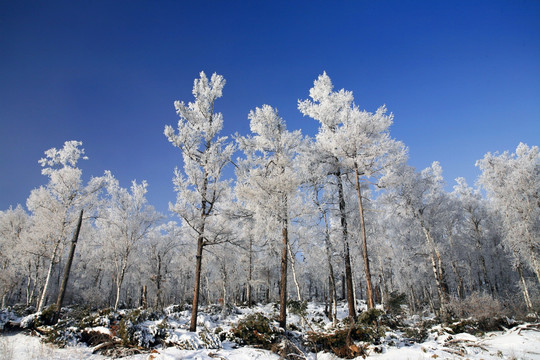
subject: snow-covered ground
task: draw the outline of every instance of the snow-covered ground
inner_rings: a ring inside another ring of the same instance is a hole
[[[534,330],[522,330],[521,326],[508,331],[489,333],[480,338],[467,334],[459,334],[449,337],[442,336],[437,339],[429,339],[423,343],[400,347],[385,347],[382,354],[373,353],[369,354],[368,359],[390,360],[397,359],[409,360],[430,359],[455,359],[488,360],[492,359],[527,360],[533,360],[540,359],[540,331]],[[3,334],[0,338],[0,360],[55,359],[77,359],[96,360],[111,359],[101,355],[92,354],[91,348],[84,346],[72,346],[61,349],[49,344],[42,343],[38,337],[18,333],[16,334]],[[225,346],[221,349],[181,350],[173,347],[156,350],[152,353],[135,355],[123,358],[127,360],[145,360],[149,359],[162,360],[213,360],[217,359],[240,360],[244,359],[277,360],[279,356],[269,351],[245,347],[235,349]],[[309,359],[326,360],[334,360],[339,358],[327,352],[317,354],[309,354]]]
[[[424,359],[460,359],[481,360],[498,359],[519,360],[540,360],[540,323],[519,325],[505,331],[490,332],[478,337],[467,333],[455,334],[439,325],[429,330],[427,339],[420,343],[413,343],[400,331],[388,329],[380,344],[368,346],[368,359],[388,360],[393,359],[413,360]],[[173,307],[166,309],[168,329],[167,339],[169,347],[158,346],[141,354],[123,357],[128,360],[174,360],[178,359],[199,360],[225,359],[234,360],[248,359],[275,360],[281,358],[270,351],[246,346],[240,346],[234,342],[211,335],[221,331],[229,332],[232,326],[247,315],[257,312],[271,318],[276,315],[276,308],[271,304],[250,308],[236,308],[226,316],[212,312],[199,314],[198,321],[200,332],[194,333],[188,331],[189,310],[173,311]],[[0,360],[39,359],[111,359],[103,355],[93,354],[93,348],[81,343],[68,341],[69,346],[62,348],[42,342],[40,338],[24,332],[0,333]],[[322,312],[322,305],[309,304],[305,318],[309,321],[308,326],[313,330],[324,332],[332,326]],[[304,358],[295,356],[295,360],[334,360],[338,359],[333,353],[308,353]],[[106,317],[96,320],[100,325],[89,328],[93,331],[110,334],[111,328]],[[163,319],[147,320],[141,323],[143,328],[149,330],[142,333],[149,337]],[[302,329],[304,321],[297,315],[289,314],[288,321],[292,328]],[[339,309],[338,318],[346,317],[346,308],[344,303]],[[418,316],[406,320],[414,327]],[[292,332],[299,336],[300,331]]]

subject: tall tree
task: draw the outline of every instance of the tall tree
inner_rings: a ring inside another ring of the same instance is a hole
[[[46,157],[39,161],[43,169],[41,173],[49,178],[48,184],[32,191],[27,201],[27,207],[31,211],[35,226],[39,228],[40,237],[48,242],[49,264],[46,278],[38,305],[38,312],[44,308],[46,297],[54,267],[58,260],[64,245],[73,229],[80,210],[94,206],[97,194],[102,187],[104,177],[92,178],[85,187],[82,183],[82,172],[77,166],[79,159],[88,159],[84,155],[84,149],[80,148],[83,143],[76,141],[66,141],[62,149],[51,148],[45,152]]]
[[[237,174],[239,183],[237,193],[245,200],[247,207],[252,209],[259,223],[270,225],[268,230],[277,233],[270,228],[277,226],[281,235],[282,249],[281,248],[280,311],[279,323],[282,328],[286,328],[287,274],[289,243],[289,224],[290,220],[291,196],[297,191],[300,180],[294,165],[294,161],[302,143],[302,137],[300,131],[288,132],[285,123],[279,116],[277,110],[266,104],[250,112],[249,117],[252,136],[238,137],[239,146],[245,154],[246,158],[240,161]]]
[[[0,211],[0,295],[1,299],[0,304],[1,308],[5,308],[7,299],[9,294],[15,287],[20,280],[18,273],[26,273],[24,267],[32,268],[32,257],[26,257],[22,249],[26,241],[30,226],[30,218],[19,204],[15,209],[11,208],[5,211]],[[27,273],[29,286],[31,281],[31,271]],[[29,263],[25,263],[26,258]]]
[[[181,150],[183,162],[183,170],[175,169],[174,183],[177,194],[177,199],[174,205],[170,204],[170,209],[179,215],[185,225],[191,229],[197,241],[197,245],[192,313],[190,331],[196,331],[200,287],[203,247],[209,243],[210,235],[215,232],[213,215],[219,211],[220,203],[229,183],[221,180],[223,168],[229,162],[234,149],[232,144],[226,145],[227,137],[219,137],[223,124],[223,117],[221,113],[214,112],[215,101],[222,96],[222,90],[225,84],[225,80],[221,75],[213,74],[210,81],[202,71],[200,77],[194,81],[193,92],[195,100],[187,105],[180,101],[175,101],[175,106],[179,119],[176,132],[170,125],[165,126],[164,134],[173,145]]]
[[[310,95],[313,101],[307,100],[299,102],[299,108],[304,115],[309,115],[320,122],[321,126],[317,135],[317,141],[334,159],[339,168],[339,174],[353,172],[358,205],[362,243],[362,252],[367,288],[368,309],[374,308],[372,281],[368,255],[367,238],[362,189],[362,185],[381,176],[393,165],[405,161],[406,153],[404,146],[390,137],[389,128],[393,121],[393,114],[386,115],[386,109],[383,105],[374,113],[360,110],[353,102],[352,92],[343,91],[334,92],[330,78],[324,73],[315,81],[314,86],[310,91]]]
[[[506,151],[502,155],[488,153],[476,164],[482,172],[478,181],[486,190],[490,200],[501,217],[505,233],[504,238],[516,256],[530,268],[536,275],[538,282],[540,283],[540,198],[540,152],[537,146],[530,147],[520,142],[513,155]]]
[[[393,194],[384,194],[388,196],[396,195],[393,199],[395,205],[399,207],[401,216],[408,218],[412,221],[412,226],[416,226],[423,232],[427,251],[430,261],[439,299],[439,306],[443,305],[448,299],[448,289],[444,266],[439,245],[437,244],[436,237],[437,230],[441,228],[440,224],[448,205],[447,196],[443,189],[444,181],[441,168],[438,162],[434,162],[431,166],[418,173],[411,166],[404,165],[392,175],[397,176],[400,180],[392,180],[396,185],[392,188]]]
[[[148,205],[146,200],[147,186],[146,180],[139,184],[134,180],[129,190],[121,187],[117,179],[116,180],[109,171],[107,175],[107,198],[104,206],[100,212],[100,217],[96,220],[96,224],[101,231],[104,246],[110,253],[114,267],[114,280],[116,287],[116,292],[114,304],[114,309],[118,308],[121,294],[121,290],[124,279],[132,260],[133,254],[146,236],[161,217],[152,206]]]

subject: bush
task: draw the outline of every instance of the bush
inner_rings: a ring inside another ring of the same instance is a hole
[[[294,314],[299,316],[304,317],[307,315],[307,301],[299,301],[291,300],[287,302],[287,308],[291,314]]]
[[[251,345],[265,349],[270,350],[272,345],[276,340],[279,331],[277,327],[273,326],[270,319],[260,313],[248,314],[244,319],[239,320],[236,326],[231,331],[236,341],[241,345]]]
[[[474,293],[463,300],[455,298],[451,299],[441,310],[441,316],[443,321],[448,322],[458,319],[472,318],[480,321],[491,318],[507,316],[507,311],[499,301],[486,294]]]
[[[377,324],[379,319],[383,314],[384,316],[384,311],[374,308],[371,309],[363,312],[357,317],[357,322],[363,324]]]
[[[340,329],[330,333],[324,333],[308,332],[308,341],[312,343],[316,347],[312,350],[317,351],[329,351],[341,358],[351,359],[360,356],[365,356],[366,354],[367,345],[356,346],[352,341],[352,339],[357,336],[353,336],[353,331],[350,329]],[[348,337],[350,333],[351,338]]]
[[[407,301],[407,297],[406,294],[395,291],[390,293],[387,301],[386,308],[387,308],[389,313],[396,315],[399,315],[403,313],[402,305],[406,305]]]
[[[134,309],[136,310],[127,311],[119,322],[116,332],[116,335],[121,339],[124,346],[139,346],[147,348],[153,346],[163,334],[159,326],[156,329],[156,334],[158,334],[158,339],[146,328],[137,325],[148,320],[157,320],[158,318],[157,314],[140,309]]]

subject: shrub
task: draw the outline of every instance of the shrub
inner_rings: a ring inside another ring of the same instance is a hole
[[[383,314],[384,316],[384,311],[374,308],[371,309],[363,312],[357,317],[357,322],[363,324],[377,324],[379,319]]]
[[[291,314],[294,314],[299,316],[304,317],[307,315],[307,301],[299,301],[291,300],[287,302],[287,308]]]
[[[272,344],[276,341],[276,336],[280,333],[277,327],[273,326],[271,320],[259,312],[247,315],[244,319],[239,320],[237,324],[231,331],[237,342],[242,345],[251,345],[263,348],[269,350]]]
[[[351,340],[353,336],[351,329],[340,329],[330,333],[324,333],[308,332],[308,341],[315,345],[315,351],[329,351],[341,358],[351,359],[360,356],[366,356],[367,343],[359,346],[354,344]],[[351,338],[348,338],[350,334]]]
[[[507,312],[504,308],[500,301],[497,300],[486,294],[474,293],[462,300],[454,298],[449,301],[443,308],[441,312],[443,321],[448,322],[456,319],[472,318],[479,321],[490,318],[506,316]]]
[[[407,301],[407,297],[406,294],[395,291],[390,293],[387,301],[386,308],[387,308],[389,313],[396,315],[399,315],[403,313],[403,310],[402,305],[406,305]]]

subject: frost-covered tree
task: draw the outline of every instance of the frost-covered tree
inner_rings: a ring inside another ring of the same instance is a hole
[[[171,221],[156,227],[150,232],[147,240],[144,244],[144,251],[149,278],[156,288],[155,307],[159,309],[163,308],[163,300],[164,286],[172,272],[173,259],[178,256],[179,249],[183,244],[183,237],[182,228],[177,225],[176,222]]]
[[[500,154],[487,153],[482,160],[477,161],[477,166],[483,171],[478,181],[485,189],[496,210],[501,216],[505,232],[504,240],[521,261],[528,265],[536,275],[538,282],[540,282],[540,264],[539,259],[540,251],[540,155],[538,146],[530,147],[520,142],[514,154],[507,152]]]
[[[5,211],[0,211],[0,284],[1,308],[5,308],[8,295],[14,290],[22,279],[23,274],[27,274],[28,278],[28,286],[32,283],[31,277],[32,261],[32,257],[28,257],[24,250],[25,244],[27,240],[30,224],[30,220],[28,215],[19,204],[15,209],[11,208]],[[28,274],[25,268],[29,269]]]
[[[424,236],[426,252],[430,261],[438,295],[440,306],[448,300],[449,291],[441,251],[441,241],[437,242],[437,234],[442,228],[445,207],[448,206],[446,193],[444,191],[444,180],[442,176],[442,169],[438,162],[434,162],[432,166],[418,172],[408,165],[404,165],[392,175],[395,179],[389,180],[396,184],[385,196],[398,207],[400,216],[411,219],[412,226],[417,226]]]
[[[43,169],[41,173],[49,178],[48,184],[32,191],[27,201],[27,207],[31,211],[36,234],[40,237],[36,240],[43,242],[47,246],[49,264],[45,281],[38,306],[38,311],[42,310],[44,305],[54,267],[57,262],[65,244],[74,228],[78,216],[81,209],[94,207],[97,193],[102,187],[104,177],[92,178],[87,185],[83,185],[82,172],[76,165],[80,159],[88,159],[84,155],[84,149],[80,148],[83,143],[76,141],[66,141],[62,149],[51,148],[45,152],[46,157],[39,161]]]
[[[193,93],[195,100],[187,104],[180,101],[175,101],[175,106],[179,119],[176,132],[170,125],[165,126],[164,134],[173,145],[182,151],[183,169],[175,169],[175,177],[173,181],[177,195],[176,203],[170,205],[170,209],[179,215],[184,225],[190,228],[197,242],[193,304],[190,331],[196,331],[203,249],[207,245],[212,242],[215,234],[221,231],[221,225],[216,228],[214,213],[219,213],[219,208],[230,182],[221,180],[223,169],[229,161],[234,150],[234,145],[226,145],[227,137],[219,137],[223,124],[223,115],[214,111],[215,101],[222,96],[222,92],[225,82],[223,77],[214,73],[209,81],[202,71],[200,77],[194,81]]]
[[[103,246],[110,255],[114,267],[114,280],[116,288],[116,294],[114,304],[114,309],[118,309],[121,293],[121,289],[125,278],[126,272],[131,264],[133,253],[140,251],[139,247],[146,236],[161,217],[146,200],[147,186],[146,180],[139,184],[134,180],[129,190],[120,186],[118,180],[109,172],[107,172],[106,192],[107,190],[105,205],[100,211],[100,215],[96,222],[97,227],[99,228]]]
[[[237,138],[240,149],[245,153],[245,159],[239,160],[237,175],[237,194],[254,214],[258,223],[266,225],[270,232],[270,237],[276,239],[281,238],[280,312],[279,324],[282,328],[286,328],[287,274],[287,269],[289,245],[289,227],[292,198],[297,190],[301,180],[295,166],[296,156],[302,145],[302,137],[300,131],[287,132],[284,120],[279,116],[277,110],[268,105],[264,104],[262,108],[257,108],[249,113],[251,136]]]
[[[362,185],[381,176],[392,166],[405,160],[406,153],[403,145],[390,137],[389,128],[393,120],[393,114],[386,115],[386,109],[383,105],[374,113],[360,110],[353,102],[352,92],[342,90],[338,92],[333,91],[333,86],[328,76],[325,72],[314,82],[314,86],[310,91],[311,100],[299,101],[299,108],[302,113],[319,121],[321,125],[316,136],[317,142],[334,160],[337,168],[337,174],[353,172],[359,215],[362,244],[362,253],[367,289],[368,308],[374,308],[371,274],[369,263],[366,227],[363,202],[365,197],[362,193]],[[344,256],[348,257],[347,243]],[[344,230],[344,240],[348,239]],[[350,312],[354,313],[354,309],[350,308]]]
[[[467,244],[469,262],[473,272],[477,286],[471,286],[471,290],[488,291],[493,295],[495,295],[497,288],[493,266],[494,261],[498,262],[496,268],[502,269],[504,267],[500,258],[500,250],[495,238],[493,222],[493,217],[488,208],[486,201],[482,196],[480,190],[470,187],[462,177],[456,179],[456,184],[451,195],[457,202],[457,206],[460,206],[460,214],[461,222],[460,235]]]
[[[477,161],[476,165],[480,168],[482,172],[478,180],[479,184],[486,190],[491,206],[500,218],[503,231],[503,241],[511,251],[515,259],[515,266],[521,280],[523,294],[528,308],[532,309],[532,302],[524,276],[523,270],[526,266],[534,272],[538,283],[540,283],[540,265],[539,260],[540,250],[540,155],[538,146],[530,147],[520,142],[515,153],[511,154],[507,151],[501,154],[487,153],[482,160]]]

